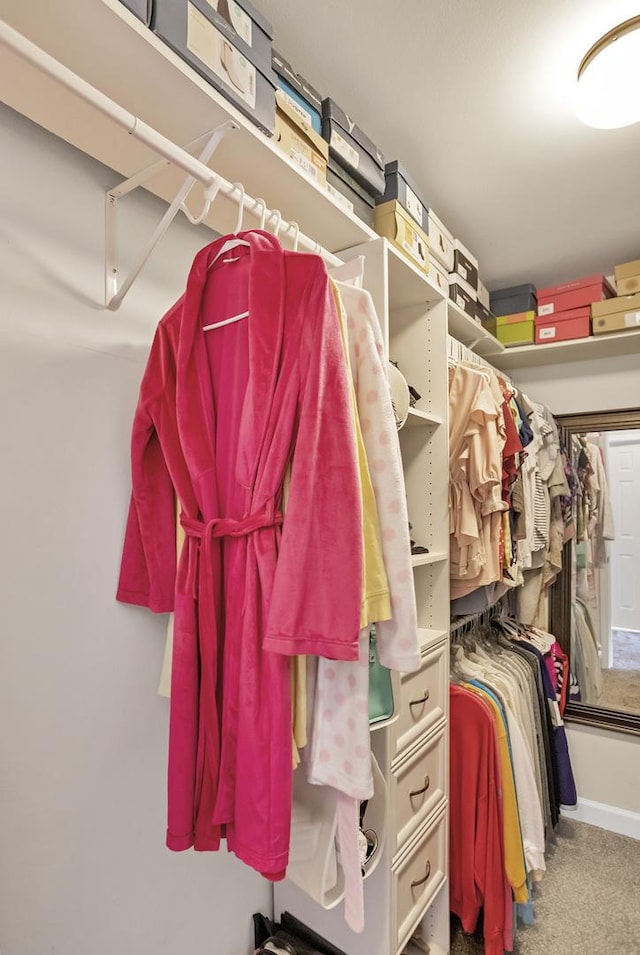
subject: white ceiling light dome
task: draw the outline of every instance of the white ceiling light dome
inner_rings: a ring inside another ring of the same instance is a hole
[[[620,128],[640,121],[640,14],[622,23],[600,38],[585,55],[578,70],[578,80],[576,108],[579,117],[585,124],[598,128]]]

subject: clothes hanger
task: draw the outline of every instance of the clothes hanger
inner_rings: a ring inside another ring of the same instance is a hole
[[[215,263],[224,255],[233,249],[241,246],[250,247],[250,243],[248,241],[238,238],[237,234],[242,231],[243,218],[244,212],[245,190],[243,185],[235,182],[234,187],[238,189],[240,194],[238,217],[235,229],[231,238],[224,242],[222,246],[209,265],[209,271]],[[202,327],[202,331],[207,331],[237,322],[249,316],[248,310],[219,322],[209,324]],[[221,260],[223,265],[228,262],[234,262],[238,260],[237,256]]]

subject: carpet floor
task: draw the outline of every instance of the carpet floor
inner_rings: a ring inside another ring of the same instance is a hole
[[[547,855],[547,873],[534,892],[536,924],[518,928],[514,949],[515,955],[638,955],[640,951],[640,841],[577,822],[563,815]],[[463,934],[457,921],[452,927],[451,955],[483,955],[483,943]]]
[[[603,690],[598,702],[599,706],[640,713],[640,634],[630,631],[612,630],[612,669],[603,669]]]

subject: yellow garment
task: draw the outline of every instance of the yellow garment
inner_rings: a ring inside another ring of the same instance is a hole
[[[513,773],[509,751],[507,731],[500,711],[495,701],[480,689],[470,684],[464,683],[464,687],[478,696],[488,705],[493,713],[501,765],[503,824],[505,863],[505,872],[516,902],[528,902],[529,896],[526,881],[526,870]]]
[[[362,493],[363,533],[363,591],[360,626],[365,627],[372,623],[391,619],[392,615],[387,575],[382,554],[382,547],[378,513],[359,421],[355,390],[349,356],[347,325],[346,315],[335,283],[330,281],[338,313],[349,379]]]
[[[171,694],[171,679],[173,647],[173,634],[174,616],[172,612],[169,617],[165,642],[164,656],[158,690],[158,694],[166,698],[170,698]],[[176,547],[178,561],[185,538],[185,533],[179,521],[179,515],[182,507],[176,498]]]

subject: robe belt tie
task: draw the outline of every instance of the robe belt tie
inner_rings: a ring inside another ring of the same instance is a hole
[[[283,513],[275,510],[272,501],[259,512],[247,515],[239,519],[215,517],[205,522],[188,516],[181,512],[180,517],[180,523],[187,537],[201,542],[202,548],[202,562],[210,574],[212,566],[212,554],[211,549],[213,540],[225,537],[241,537],[246,536],[261,528],[283,525]],[[191,574],[195,591],[197,587],[196,580],[200,575],[196,572]],[[198,597],[198,593],[194,591],[194,597]]]

